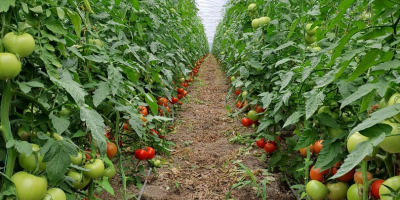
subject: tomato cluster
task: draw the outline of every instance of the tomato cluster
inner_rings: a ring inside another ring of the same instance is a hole
[[[266,139],[262,138],[256,141],[256,145],[260,148],[262,148],[268,153],[272,153],[270,154],[274,153],[274,151],[278,148],[278,144],[274,141],[270,141],[270,140],[265,141],[265,140]],[[277,136],[277,141],[281,142],[281,140],[280,136]]]

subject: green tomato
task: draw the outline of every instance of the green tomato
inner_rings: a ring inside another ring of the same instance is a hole
[[[306,32],[305,37],[305,41],[307,44],[311,44],[315,42],[316,42],[316,37],[311,35],[308,35]]]
[[[80,166],[81,165],[85,162],[86,157],[84,155],[80,150],[77,155],[78,156],[70,156],[71,160],[71,162],[72,164]]]
[[[186,82],[185,81],[185,77],[184,79],[183,77],[178,80],[182,83]]]
[[[85,169],[89,169],[91,171],[84,171],[85,176],[92,179],[98,178],[102,176],[103,176],[104,168],[104,163],[102,160],[98,159],[94,159],[92,160],[87,162],[84,167]]]
[[[26,57],[32,54],[35,48],[35,41],[33,37],[29,34],[28,33],[24,33],[20,35],[17,35],[13,32],[9,32],[11,33],[7,33],[4,37],[4,41],[5,47],[7,51],[14,54],[18,54],[21,57]]]
[[[258,114],[257,116],[258,113],[254,110],[250,110],[248,113],[248,118],[253,121],[257,121],[259,118]]]
[[[40,171],[44,171],[46,168],[46,163],[42,162],[44,156],[41,156],[39,152],[40,151],[40,147],[37,145],[36,144],[32,144],[32,149],[33,153],[27,157],[25,153],[21,153],[19,156],[19,162],[20,166],[29,172],[33,173],[36,169],[39,162],[39,169]]]
[[[392,104],[400,103],[400,93],[397,92],[393,94],[390,98],[387,104],[389,106],[394,105]],[[392,117],[395,118],[397,122],[400,122],[400,113]]]
[[[342,134],[343,134],[344,130],[339,128],[339,129],[329,127],[328,130],[328,134],[330,138],[334,138]]]
[[[361,60],[357,57],[354,58],[357,63],[361,62],[359,61]]]
[[[256,5],[257,4],[253,3],[249,5],[248,8],[249,11],[255,11]]]
[[[62,108],[62,109],[59,113],[60,116],[69,116],[71,112],[71,110],[67,108],[63,107]]]
[[[260,18],[259,19],[259,24],[261,25],[269,23],[271,20],[269,17],[262,17]]]
[[[22,127],[21,126],[18,130],[18,134],[20,137],[22,141],[28,141],[29,137],[31,136],[30,132],[28,132]]]
[[[255,19],[251,21],[253,22],[251,24],[253,28],[258,28],[260,24],[261,23],[259,19]]]
[[[233,76],[229,79],[232,81],[236,80],[235,79],[235,77]]]
[[[15,55],[10,53],[0,53],[0,80],[4,80],[11,79],[15,78],[20,73],[21,69],[21,63]]]
[[[355,149],[358,144],[364,141],[370,140],[369,139],[369,138],[364,136],[358,132],[357,132],[350,136],[350,137],[347,142],[347,148],[350,154],[354,149]],[[378,151],[378,148],[374,147],[373,151],[372,156],[375,156]],[[367,156],[363,159],[366,161],[367,161],[373,158],[371,156]]]
[[[242,94],[242,96],[243,98],[248,95],[248,91],[244,91]]]
[[[310,36],[311,36],[315,35],[316,31],[318,28],[318,26],[317,26],[312,29],[311,30],[312,23],[308,23],[305,28],[306,33]]]
[[[362,200],[362,198],[359,194],[363,193],[361,192],[362,188],[362,185],[359,185],[356,183],[351,186],[350,187],[347,191],[347,199],[350,200]]]
[[[44,200],[66,200],[66,195],[63,190],[62,190],[58,188],[52,188],[48,190],[47,189],[46,195],[41,199]]]
[[[318,109],[318,114],[325,113],[329,114],[329,116],[330,114],[332,118],[336,120],[337,119],[339,118],[339,113],[331,111],[330,107],[328,106],[321,106],[319,110]]]
[[[328,193],[328,190],[326,186],[320,182],[316,180],[312,180],[308,182],[306,186],[306,193],[314,200],[324,200]]]
[[[385,98],[382,98],[379,103],[378,106],[379,109],[382,109],[388,106],[385,100]]]
[[[385,194],[389,194],[391,193],[389,189],[389,188],[385,187],[387,186],[393,189],[394,190],[398,190],[396,189],[400,188],[400,176],[395,176],[388,179],[384,182],[382,184],[380,188],[379,187],[379,191],[380,199],[383,200],[391,200],[396,199],[390,196],[385,196]],[[399,197],[399,196],[400,195],[396,196]]]
[[[329,181],[326,185],[327,189],[328,187],[329,192],[327,195],[327,197],[331,200],[341,200],[345,198],[347,193],[348,187],[347,183],[341,182],[334,183],[330,182]]]
[[[161,161],[157,159],[158,160],[155,160],[153,164],[154,164],[155,168],[156,166],[157,168],[162,166],[162,165]]]
[[[15,184],[17,197],[18,197],[18,200],[41,200],[44,195],[46,194],[47,186],[47,179],[44,177],[38,177],[23,171],[15,173],[11,178],[11,181]]]
[[[90,178],[86,177],[83,173],[80,173],[75,171],[71,171],[66,175],[69,177],[73,178],[74,180],[73,184],[73,188],[79,190],[77,189],[82,189],[86,187],[89,183],[90,182]]]
[[[93,44],[98,45],[98,46],[103,47],[103,44],[100,39],[89,39],[89,44]]]
[[[321,47],[320,47],[316,46],[318,47],[314,47],[312,48],[316,51],[321,51],[322,50]]]
[[[109,167],[105,169],[104,168],[103,176],[108,177],[110,179],[112,179],[116,174],[117,173],[115,169],[113,168],[115,167]]]
[[[379,145],[381,148],[387,152],[392,153],[400,153],[400,135],[394,136],[392,136],[388,135],[391,137],[386,137]],[[399,125],[398,123],[394,123],[387,120],[386,120],[381,123],[387,124],[392,126],[392,129],[391,134],[399,134]]]

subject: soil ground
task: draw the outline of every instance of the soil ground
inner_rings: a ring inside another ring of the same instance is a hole
[[[258,149],[254,144],[248,148],[243,144],[232,143],[236,137],[239,142],[241,136],[252,134],[252,129],[243,127],[238,118],[229,118],[229,111],[225,108],[226,104],[233,109],[234,100],[232,97],[227,103],[225,100],[229,87],[224,74],[220,69],[215,58],[210,55],[201,66],[199,74],[194,83],[190,88],[189,93],[181,109],[175,115],[175,133],[167,135],[166,139],[176,144],[170,157],[166,159],[162,168],[157,169],[158,176],[151,175],[141,198],[143,200],[201,200],[224,199],[233,185],[250,179],[244,169],[237,163],[241,163],[248,168],[257,180],[260,186],[263,180],[267,179],[266,193],[269,200],[291,200],[296,199],[286,184],[279,173],[271,173],[266,170],[268,162],[260,160],[260,155],[265,154],[264,149]],[[249,185],[240,189],[234,189],[228,199],[242,200],[263,199],[257,196],[257,188]],[[116,193],[115,197],[108,194],[102,194],[101,199],[122,199],[121,194],[122,185],[118,175],[111,182]],[[133,196],[138,195],[139,191],[135,185],[128,185],[127,193],[131,195],[129,199],[137,199]]]

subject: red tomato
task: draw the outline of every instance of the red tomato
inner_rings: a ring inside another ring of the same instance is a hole
[[[264,147],[264,150],[269,153],[273,153],[277,148],[277,146],[272,143],[266,143]]]
[[[177,94],[178,99],[182,99],[183,97],[183,95],[181,94]]]
[[[161,106],[162,106],[166,107],[168,103],[168,100],[167,99],[162,97],[162,98],[159,99],[157,104]]]
[[[377,180],[375,180],[371,185],[371,192],[372,196],[376,199],[380,199],[379,190],[379,189],[383,182],[385,182],[385,180],[379,179]]]
[[[241,91],[239,90],[235,90],[235,94],[238,95],[240,95]]]
[[[179,93],[178,96],[178,98],[177,98],[173,97],[171,99],[171,103],[174,104],[175,104],[180,100],[178,99],[179,97]]]
[[[151,147],[147,147],[146,150],[148,154],[147,159],[148,160],[153,159],[155,156],[155,150]]]
[[[179,104],[182,105],[182,101],[179,101]]]
[[[353,178],[355,173],[355,169],[353,169],[344,175],[338,178],[337,179],[342,182],[348,182],[352,180],[353,180]],[[331,174],[334,175],[336,174],[341,164],[340,163],[339,161],[335,166],[331,168]]]
[[[329,169],[322,172],[320,172],[320,168],[316,169],[314,169],[314,165],[310,170],[310,174],[309,172],[310,177],[312,180],[316,180],[322,182],[324,179],[324,175],[329,173]]]
[[[137,149],[135,152],[135,157],[140,160],[144,160],[147,159],[148,155],[148,152],[142,149]]]
[[[242,121],[242,125],[246,127],[250,127],[251,126],[251,122],[249,118],[245,117],[243,119],[242,117],[241,123]]]
[[[266,143],[264,139],[265,138],[262,138],[256,141],[256,145],[260,148],[264,148],[264,147]]]
[[[178,88],[177,90],[178,94],[183,94],[184,90],[183,88]]]
[[[281,141],[281,140],[280,136],[277,136],[277,138],[279,141],[280,143]],[[271,144],[272,142],[275,146],[276,145],[278,144],[274,141],[271,141]]]
[[[129,130],[128,124],[125,123],[124,126],[124,130]]]
[[[266,110],[264,109],[260,106],[259,105],[256,109],[256,112],[258,113],[262,113]]]

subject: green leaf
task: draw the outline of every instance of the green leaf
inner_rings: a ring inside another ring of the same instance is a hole
[[[354,28],[350,30],[349,31],[345,36],[340,39],[339,43],[335,49],[335,50],[332,56],[330,61],[326,67],[326,68],[330,68],[335,62],[338,57],[342,55],[342,51],[346,44],[348,44],[348,42],[352,36],[360,31],[360,29],[356,28]],[[350,0],[346,2],[354,2],[354,0]],[[343,3],[347,1],[342,2]]]
[[[374,147],[378,146],[380,142],[381,142],[385,139],[385,135],[382,134],[378,137],[369,138],[369,140],[359,143],[356,147],[347,157],[344,161],[344,162],[341,166],[336,174],[329,179],[334,179],[342,176],[357,166],[366,156],[371,155],[372,155],[373,149]]]
[[[79,15],[75,12],[68,10],[68,12],[67,12],[70,19],[74,27],[75,32],[76,36],[81,37],[81,31],[82,21]]]
[[[388,71],[394,69],[398,69],[400,66],[400,60],[396,59],[394,60],[388,61],[380,64],[380,65],[377,66],[372,68],[371,71],[375,71],[382,70]]]
[[[340,109],[342,109],[346,106],[363,97],[368,94],[372,91],[376,89],[378,85],[376,84],[367,84],[359,87],[356,92],[355,92],[341,101],[341,105]]]
[[[48,29],[54,33],[56,34],[67,35],[67,31],[66,30],[61,23],[61,22],[53,17],[49,17],[51,18],[47,18],[43,21],[43,25],[45,25],[47,29]]]
[[[376,124],[380,123],[386,119],[390,118],[395,115],[399,113],[400,113],[400,104],[394,104],[392,105],[387,107],[379,110],[371,114],[369,118],[365,120],[350,131],[349,138],[353,133],[358,132],[373,126]]]
[[[319,123],[321,123],[323,125],[334,128],[338,128],[339,127],[337,123],[336,124],[336,120],[334,120],[330,114],[326,113],[320,113],[322,114],[318,114],[316,117]]]
[[[82,107],[80,111],[80,117],[83,122],[85,122],[87,128],[91,133],[93,139],[98,143],[98,147],[101,155],[105,155],[106,153],[106,143],[104,135],[105,133],[105,126],[104,121],[100,114],[96,111],[89,107]]]
[[[291,36],[292,36],[296,29],[299,22],[300,22],[300,18],[297,18],[291,25],[289,34],[287,36],[286,40],[289,40]]]
[[[373,137],[378,137],[383,133],[385,135],[387,135],[391,133],[392,129],[393,129],[391,125],[387,124],[375,124],[374,126],[367,128],[358,132],[361,132],[359,133],[365,136],[370,138]]]
[[[375,90],[373,90],[365,96],[362,100],[362,101],[359,113],[363,113],[361,112],[365,111],[370,108],[370,104],[373,99],[375,94]]]
[[[284,49],[295,44],[293,41],[290,41],[286,43],[281,45],[274,50],[276,52],[280,50]]]
[[[10,6],[15,7],[15,4],[16,0],[2,0],[2,2],[0,4],[0,12],[7,12],[9,10]]]
[[[82,56],[86,59],[90,60],[94,62],[101,63],[109,63],[110,61],[110,59],[108,55],[91,55],[87,56]]]
[[[325,97],[325,95],[322,90],[318,92],[315,90],[313,90],[308,93],[303,95],[306,96],[308,98],[306,102],[306,119],[310,118],[315,112],[318,108],[319,105],[321,105]]]
[[[68,119],[60,118],[52,114],[50,114],[49,117],[51,119],[54,129],[56,129],[57,133],[60,135],[67,130],[70,124],[70,121]]]
[[[297,111],[293,113],[286,121],[282,128],[284,128],[289,125],[297,123],[304,114],[304,113],[300,111]]]
[[[349,77],[347,80],[347,81],[351,81],[355,79],[365,72],[367,70],[374,64],[376,59],[381,52],[381,50],[377,49],[371,49],[373,50],[369,51],[362,61],[360,63],[356,69]]]
[[[104,176],[102,180],[103,181],[99,180],[96,181],[98,185],[99,185],[103,188],[109,193],[114,196],[115,195],[114,192],[113,188],[109,182],[108,177],[106,177]]]
[[[109,84],[106,82],[101,82],[98,84],[98,88],[94,91],[93,99],[93,103],[96,108],[101,102],[105,100],[108,95],[111,94],[111,90]]]
[[[140,8],[139,1],[137,0],[129,0],[129,1],[134,8],[138,11],[140,10]]]
[[[342,160],[342,156],[340,156],[343,151],[341,146],[341,142],[337,141],[333,143],[328,139],[329,140],[324,140],[322,143],[323,147],[320,153],[319,153],[317,161],[314,168],[316,169],[321,168],[320,170],[323,171],[332,167],[337,162]]]
[[[111,91],[113,95],[117,95],[115,94],[122,88],[120,88],[123,83],[123,77],[121,73],[120,72],[120,68],[117,68],[112,65],[109,65],[107,70],[108,74],[109,84]]]
[[[157,101],[152,94],[148,93],[146,93],[145,98],[146,103],[148,104],[154,116],[158,115],[158,108]]]
[[[266,129],[272,124],[273,124],[273,121],[272,120],[267,118],[268,117],[266,117],[262,118],[259,122],[260,122],[260,124],[257,129],[257,133],[258,133]]]
[[[283,90],[290,82],[291,81],[294,74],[294,72],[290,71],[285,74],[280,74],[280,76],[282,83],[280,90],[280,91],[284,91]]]
[[[34,7],[28,9],[35,13],[42,14],[43,13],[43,9],[42,6],[38,6]]]
[[[41,154],[44,153],[44,155],[43,162],[47,162],[46,166],[46,170],[47,176],[51,183],[56,185],[63,181],[63,177],[71,163],[70,156],[68,155],[76,155],[77,151],[75,146],[63,140],[55,143],[54,139],[50,139],[46,142],[45,146],[50,146],[47,151],[43,152],[41,150]],[[50,145],[46,144],[49,143]]]
[[[7,150],[8,149],[14,147],[17,151],[17,152],[26,154],[26,156],[30,156],[31,155],[33,151],[32,150],[32,144],[29,143],[25,141],[23,141],[9,140],[6,145]]]
[[[315,144],[313,143],[318,140],[318,134],[316,130],[314,129],[305,129],[301,135],[301,136],[298,141],[294,149],[294,150],[298,150],[302,148],[307,147],[311,144]]]
[[[57,84],[61,87],[65,89],[71,96],[74,100],[77,105],[82,106],[85,104],[85,98],[84,98],[87,94],[83,89],[81,85],[76,82],[69,77],[67,73],[64,73],[65,77],[64,75],[62,79],[57,79],[51,76],[50,79],[53,83]]]

